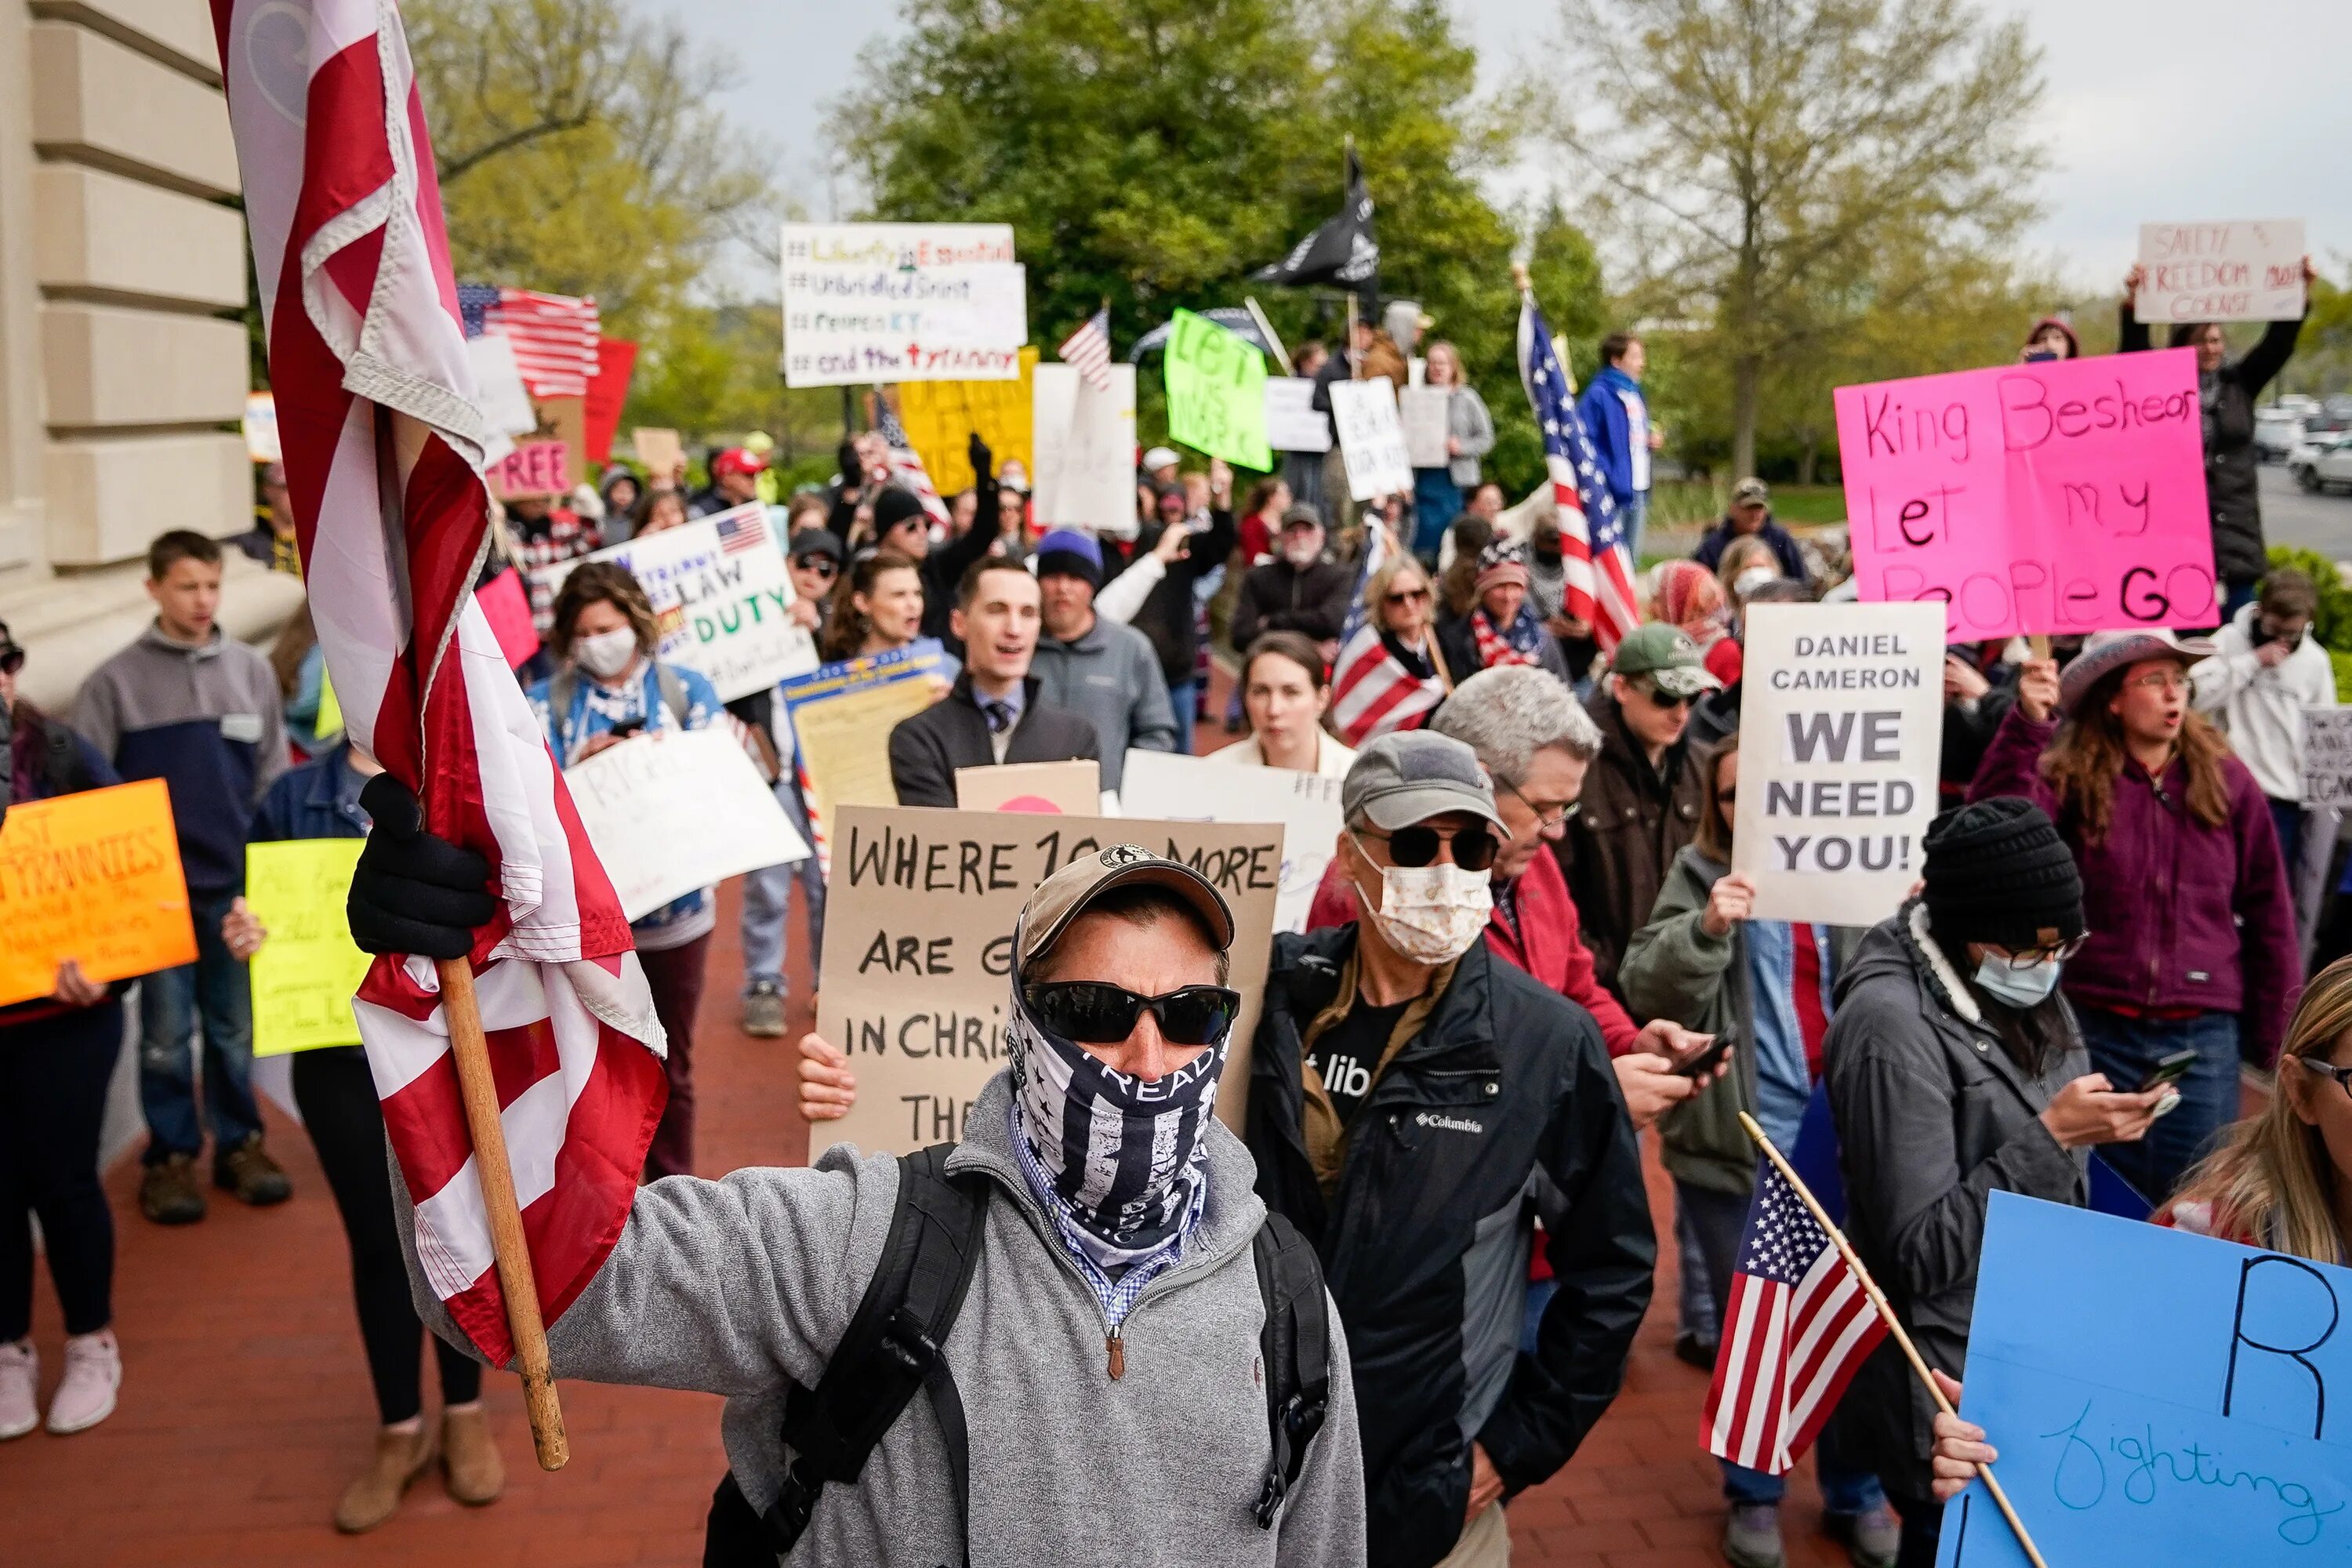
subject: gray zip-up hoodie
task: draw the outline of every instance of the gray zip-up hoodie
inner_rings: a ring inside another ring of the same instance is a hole
[[[1066,641],[1041,633],[1031,665],[1045,701],[1085,716],[1095,725],[1100,747],[1101,788],[1114,792],[1121,786],[1124,757],[1129,748],[1169,752],[1181,751],[1180,720],[1172,712],[1169,692],[1152,644],[1141,632],[1097,616],[1094,626],[1083,637]]]
[[[1257,1339],[1264,1317],[1251,1242],[1264,1217],[1247,1151],[1218,1123],[1207,1133],[1208,1192],[1202,1218],[1180,1262],[1146,1287],[1123,1323],[1124,1377],[1108,1377],[1104,1316],[1020,1173],[1012,1147],[1008,1078],[999,1072],[971,1108],[966,1138],[947,1170],[981,1173],[992,1184],[982,1258],[944,1349],[966,1410],[971,1459],[970,1561],[1053,1568],[1347,1568],[1365,1562],[1362,1468],[1345,1343],[1331,1310],[1329,1413],[1273,1531],[1261,1530],[1250,1514],[1271,1451]],[[786,1459],[779,1434],[787,1379],[813,1386],[842,1336],[880,1258],[898,1189],[898,1160],[837,1144],[809,1168],[748,1167],[716,1182],[673,1176],[641,1188],[614,1252],[548,1335],[556,1376],[713,1392],[728,1396],[722,1426],[730,1468],[754,1510],[779,1493]],[[791,1564],[936,1568],[961,1562],[965,1545],[939,1426],[919,1393],[871,1454],[858,1487],[826,1487]],[[396,1204],[417,1307],[436,1333],[476,1354],[425,1285],[415,1258],[411,1212],[394,1167]]]

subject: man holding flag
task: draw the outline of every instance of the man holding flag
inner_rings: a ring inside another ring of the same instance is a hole
[[[1612,650],[1641,619],[1633,579],[1636,569],[1623,529],[1621,511],[1610,490],[1599,454],[1578,410],[1573,379],[1529,288],[1525,267],[1514,267],[1522,294],[1517,347],[1521,375],[1542,439],[1557,515],[1564,570],[1563,612],[1591,626],[1601,650]]]

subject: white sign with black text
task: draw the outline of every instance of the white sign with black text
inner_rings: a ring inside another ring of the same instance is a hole
[[[1414,484],[1410,458],[1392,385],[1385,376],[1360,381],[1334,382],[1328,390],[1336,433],[1342,450],[1352,500],[1366,500],[1391,494],[1411,494]]]
[[[752,869],[804,859],[811,852],[729,726],[688,731],[669,731],[640,735],[606,748],[565,771],[564,781],[593,847],[629,920],[640,919],[688,893]]]
[[[2352,807],[2352,707],[2304,709],[2304,805],[2307,807]]]

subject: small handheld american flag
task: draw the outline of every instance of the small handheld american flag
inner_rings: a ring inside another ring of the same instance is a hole
[[[1077,370],[1087,384],[1101,393],[1110,390],[1111,345],[1107,304],[1062,342],[1057,352],[1062,361]]]
[[[1714,1379],[1702,1421],[1702,1443],[1715,1457],[1772,1475],[1785,1473],[1814,1439],[1853,1375],[1888,1331],[1862,1282],[1847,1265],[1840,1248],[1773,1158],[1762,1157],[1725,1317]]]

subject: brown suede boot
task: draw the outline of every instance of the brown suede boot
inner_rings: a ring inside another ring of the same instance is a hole
[[[498,1500],[505,1484],[504,1468],[484,1410],[478,1407],[446,1412],[442,1426],[442,1458],[448,1495],[464,1505],[479,1507]]]
[[[378,1431],[373,1458],[368,1469],[346,1489],[335,1510],[334,1524],[341,1532],[355,1534],[369,1531],[385,1521],[395,1511],[405,1489],[433,1464],[438,1453],[430,1432],[421,1425],[416,1432]]]

